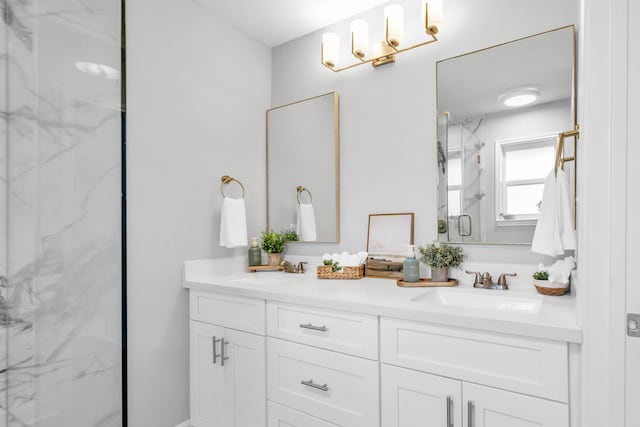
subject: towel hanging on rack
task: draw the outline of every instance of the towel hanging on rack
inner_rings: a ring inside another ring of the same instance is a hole
[[[297,216],[296,231],[301,241],[312,242],[317,240],[317,233],[314,209],[312,203],[312,196],[310,191],[306,188],[302,186],[297,186],[297,203],[298,201]],[[303,203],[300,197],[302,192],[307,192],[309,196],[309,203]]]
[[[544,184],[543,197],[532,243],[532,251],[553,257],[562,255],[568,250],[575,250],[576,244],[571,207],[567,174],[561,169],[554,168],[547,176]]]
[[[230,248],[248,246],[245,200],[244,201],[245,191],[244,185],[239,181],[229,176],[225,175],[222,179],[221,191],[223,198],[221,213],[220,236],[220,246]],[[224,194],[224,185],[228,184],[233,181],[237,182],[241,186],[243,193],[242,198],[236,199],[228,197]]]

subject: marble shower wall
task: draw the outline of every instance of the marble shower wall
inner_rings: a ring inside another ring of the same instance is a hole
[[[4,309],[6,313],[0,349],[8,348],[8,354],[1,354],[4,378],[0,378],[2,393],[0,426],[18,427],[104,427],[121,425],[121,226],[120,203],[121,174],[120,67],[120,0],[0,0],[2,13],[0,82],[5,82],[1,116],[0,177],[9,194],[0,202],[8,220],[8,235],[2,237],[8,244],[6,268],[9,281]],[[82,72],[76,65],[81,62],[111,66],[116,73],[89,64]]]

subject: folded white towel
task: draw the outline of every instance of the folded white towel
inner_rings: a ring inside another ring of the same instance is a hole
[[[359,252],[355,254],[351,254],[347,252],[340,253],[342,254],[335,253],[331,254],[325,253],[322,257],[323,261],[327,260],[331,260],[338,263],[342,266],[358,266],[364,264],[367,258],[368,254],[367,252]]]
[[[549,267],[545,267],[542,263],[538,265],[538,271],[546,271],[549,275],[548,282],[555,282],[567,285],[569,281],[572,272],[576,266],[575,259],[570,256],[557,261]]]
[[[244,199],[234,199],[225,197],[222,204],[220,231],[220,246],[230,248],[248,246],[246,215]]]
[[[549,173],[545,180],[542,203],[532,243],[532,251],[554,257],[564,254],[565,250],[574,250],[576,246],[575,233],[573,226],[573,216],[571,211],[572,205],[570,201],[569,188],[567,175],[562,169],[558,169],[556,174],[554,169]]]
[[[314,209],[312,204],[299,203],[298,206],[297,218],[296,231],[299,236],[301,241],[312,242],[317,240],[317,236],[315,216]]]

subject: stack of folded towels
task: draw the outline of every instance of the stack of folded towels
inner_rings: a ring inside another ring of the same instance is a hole
[[[548,287],[567,287],[569,283],[571,273],[576,267],[575,257],[569,256],[557,261],[552,266],[546,267],[542,264],[538,264],[538,271],[546,271],[549,275],[548,281],[550,286]]]
[[[343,267],[356,267],[365,263],[368,253],[363,251],[353,254],[347,252],[328,254],[324,254],[322,257],[323,262],[327,260],[331,260],[336,263]]]

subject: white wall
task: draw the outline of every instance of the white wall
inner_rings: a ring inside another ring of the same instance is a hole
[[[245,254],[246,249],[228,250],[219,247],[220,177],[226,173],[237,178],[245,184],[249,234],[254,236],[265,226],[265,152],[264,148],[265,110],[270,106],[270,50],[258,43],[245,37],[193,1],[160,1],[128,0],[127,5],[127,106],[128,274],[128,346],[129,426],[172,427],[188,418],[188,293],[181,288],[181,267],[184,260]]]
[[[341,243],[337,245],[305,244],[291,244],[288,251],[300,255],[308,255],[337,250],[357,251],[366,246],[368,213],[413,211],[416,215],[415,242],[423,245],[436,239],[436,159],[435,155],[436,121],[436,61],[551,29],[577,23],[577,0],[554,1],[494,0],[481,2],[466,0],[449,0],[444,3],[445,23],[438,35],[440,39],[437,43],[398,55],[396,63],[374,69],[367,65],[339,73],[332,73],[320,64],[320,39],[324,29],[274,48],[272,59],[272,105],[278,105],[335,90],[340,94],[341,182]],[[528,247],[482,246],[466,246],[465,250],[474,262],[499,260],[505,263],[548,262],[546,258],[531,254]],[[382,20],[381,7],[360,15],[374,27]],[[343,34],[343,49],[347,48],[346,35],[351,19],[328,27]],[[398,2],[408,9],[413,8],[415,1],[403,0]],[[370,36],[372,42],[382,36],[380,32],[378,37]]]

